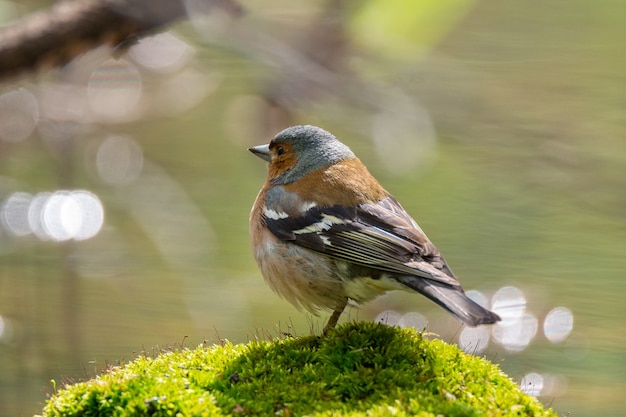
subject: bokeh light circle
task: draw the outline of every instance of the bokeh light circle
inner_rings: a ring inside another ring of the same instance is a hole
[[[18,142],[23,140],[29,136],[36,129],[39,119],[39,106],[37,100],[33,94],[24,89],[17,89],[0,95],[0,140],[7,142]]]
[[[398,312],[391,310],[387,310],[378,314],[375,319],[375,322],[385,324],[391,326],[395,326],[399,323],[401,316]]]
[[[492,327],[492,335],[494,340],[505,348],[508,352],[519,352],[525,349],[535,336],[538,328],[538,321],[536,317],[527,313],[520,318],[511,323],[498,323]]]
[[[141,172],[143,167],[143,153],[139,144],[133,140],[126,136],[109,136],[99,145],[96,156],[96,168],[99,175],[106,183],[119,185],[130,183],[137,179]]]
[[[544,379],[542,375],[533,372],[525,375],[522,379],[520,383],[520,387],[522,391],[528,395],[536,397],[541,395],[542,391],[544,387]]]
[[[410,312],[401,316],[398,321],[398,325],[403,328],[410,327],[420,331],[424,330],[428,324],[427,318],[423,315],[417,312]]]
[[[80,209],[80,213],[81,217],[80,221],[80,225],[75,232],[72,237],[77,240],[84,240],[96,236],[101,229],[104,223],[104,209],[102,203],[96,195],[90,192],[83,190],[78,190],[73,192],[72,193],[72,198],[77,202]]]
[[[574,319],[572,311],[565,307],[556,307],[547,314],[544,320],[543,328],[545,337],[552,343],[558,343],[566,340],[573,330]]]
[[[8,197],[2,207],[2,222],[7,230],[16,236],[24,236],[33,233],[29,223],[28,210],[33,198],[32,194],[21,192],[15,192]]]
[[[13,331],[13,324],[11,320],[7,318],[0,315],[0,343],[8,344],[12,341]]]
[[[156,72],[163,73],[167,73],[179,70],[186,65],[193,54],[193,48],[188,44],[170,32],[164,32],[152,36],[148,36],[141,39],[129,49],[129,55],[138,63],[144,67]]]
[[[109,59],[94,70],[88,82],[87,91],[90,107],[94,115],[107,122],[127,122],[135,119],[138,112],[138,107],[142,94],[142,77],[135,67],[130,63],[122,59],[118,60]]]
[[[33,197],[28,208],[24,207],[28,221],[29,228],[39,239],[44,240],[65,241],[70,239],[79,240],[89,239],[97,234],[102,228],[104,221],[104,208],[97,196],[90,192],[83,190],[68,191],[62,190],[51,193],[40,193]]]
[[[467,353],[474,354],[482,353],[488,347],[491,334],[490,328],[486,326],[470,327],[465,326],[462,330],[459,336],[459,347]]]
[[[62,241],[69,240],[77,231],[80,226],[81,217],[80,208],[77,202],[73,199],[68,191],[57,191],[49,197],[44,206],[42,214],[44,227],[48,235],[52,239],[56,241]]]
[[[52,193],[48,192],[42,192],[34,196],[28,209],[28,219],[30,228],[35,235],[41,240],[46,240],[51,239],[43,223],[43,210],[48,200]]]
[[[492,310],[500,316],[502,320],[498,325],[505,326],[514,325],[524,314],[526,310],[526,306],[527,302],[524,293],[518,288],[511,286],[506,286],[501,288],[493,295],[491,304]]]

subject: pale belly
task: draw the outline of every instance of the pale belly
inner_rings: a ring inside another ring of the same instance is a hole
[[[377,279],[359,276],[351,276],[348,262],[333,259],[307,249],[281,241],[270,235],[262,244],[256,246],[253,250],[255,258],[268,285],[278,294],[283,297],[298,308],[302,307],[314,313],[321,309],[333,309],[344,303],[347,298],[359,303],[366,302],[389,290],[406,289],[402,284],[384,275]]]
[[[265,279],[271,289],[298,308],[303,308],[314,313],[320,309],[333,309],[348,298],[343,289],[343,282],[333,271],[333,260],[304,248],[280,241],[274,238],[268,239],[253,250],[255,258]]]

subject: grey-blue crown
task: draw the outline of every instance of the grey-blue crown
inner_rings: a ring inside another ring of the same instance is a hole
[[[324,167],[329,166],[346,159],[355,158],[354,154],[347,146],[342,143],[333,135],[327,131],[318,127],[310,125],[300,125],[287,128],[279,133],[272,139],[272,143],[277,142],[288,143],[292,145],[298,157],[296,164],[293,168],[275,179],[275,183],[286,184],[294,181],[311,172]]]

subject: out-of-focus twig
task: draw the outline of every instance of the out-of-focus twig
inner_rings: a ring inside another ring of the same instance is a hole
[[[34,13],[0,30],[0,81],[13,77],[27,71],[42,71],[65,63],[92,48],[102,45],[118,46],[137,39],[176,21],[187,17],[187,13],[183,0],[63,0],[47,10]],[[236,16],[243,14],[243,8],[234,0],[195,0],[206,4],[203,10],[209,12],[216,6],[231,15]]]

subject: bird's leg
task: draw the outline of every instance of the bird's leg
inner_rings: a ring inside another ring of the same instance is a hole
[[[339,319],[347,304],[348,300],[346,298],[340,305],[336,307],[324,328],[323,331],[322,335],[325,336],[328,332],[329,331],[335,327]]]

